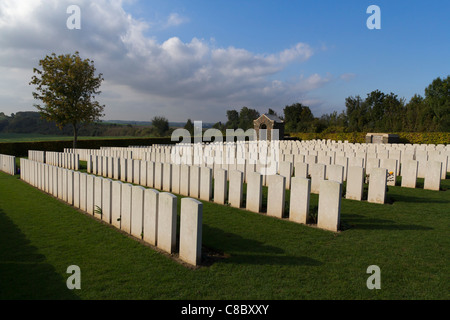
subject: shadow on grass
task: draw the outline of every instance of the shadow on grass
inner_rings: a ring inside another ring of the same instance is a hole
[[[393,194],[392,194],[391,193],[390,197],[394,199],[394,201],[404,202],[409,203],[428,203],[432,204],[439,203],[444,203],[442,204],[449,203],[450,205],[450,200],[432,198],[428,197],[419,197],[416,195]],[[433,192],[437,192],[439,191],[435,191]]]
[[[203,237],[209,239],[214,247],[224,252],[229,252],[223,259],[219,259],[223,262],[235,264],[258,265],[299,265],[318,266],[324,264],[321,262],[308,257],[287,255],[283,249],[274,246],[268,245],[256,240],[248,239],[236,234],[225,232],[223,230],[203,224]],[[270,237],[270,233],[268,233],[268,237]]]
[[[353,229],[376,230],[404,230],[408,231],[413,230],[419,231],[418,230],[424,231],[433,230],[433,228],[410,224],[399,224],[394,221],[390,220],[373,218],[367,218],[363,216],[352,214],[346,214],[343,218],[346,225]]]
[[[56,271],[52,265],[45,262],[46,259],[44,255],[38,253],[37,248],[31,245],[22,232],[0,208],[0,300],[31,300],[35,299],[39,300],[50,299],[80,299],[75,293],[67,288],[65,279],[59,274]]]

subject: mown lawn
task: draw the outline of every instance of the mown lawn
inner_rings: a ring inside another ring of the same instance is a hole
[[[339,234],[229,207],[204,202],[203,227],[203,245],[212,252],[220,255],[216,258],[209,257],[207,265],[193,270],[75,209],[11,176],[0,172],[0,299],[228,299],[449,299],[449,272],[450,180],[443,181],[441,192],[395,187],[389,187],[388,195],[390,204],[380,205],[342,199],[341,215],[344,229]],[[81,270],[81,290],[67,290],[67,267],[71,265],[78,265]],[[369,276],[366,272],[369,265],[378,265],[381,271],[381,290],[369,290],[365,284]],[[317,205],[317,196],[311,195],[311,207]]]

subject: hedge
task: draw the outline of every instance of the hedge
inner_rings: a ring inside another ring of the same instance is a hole
[[[418,133],[419,132],[408,133],[403,132],[395,133],[395,132],[391,134],[397,134],[399,137],[400,143],[409,144],[450,144],[450,132],[428,132]],[[311,140],[316,139],[325,140],[332,139],[330,140],[340,141],[338,140],[345,141],[347,140],[351,143],[365,143],[365,139],[366,133],[356,132],[351,133],[291,133],[290,136],[297,138],[301,140]]]
[[[10,142],[0,143],[0,154],[12,155],[18,157],[26,157],[28,154],[28,150],[54,151],[59,152],[63,152],[65,148],[73,148],[73,141],[38,141],[36,142]],[[77,148],[86,149],[98,149],[101,147],[117,147],[140,146],[149,146],[155,144],[175,144],[177,141],[171,141],[170,136],[165,138],[143,138],[121,139],[110,139],[88,140],[77,140]]]

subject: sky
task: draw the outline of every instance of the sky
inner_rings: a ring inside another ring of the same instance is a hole
[[[350,96],[365,96],[375,90],[396,94],[407,102],[415,94],[424,95],[424,90],[433,80],[450,75],[450,0],[421,1],[349,0],[336,1],[322,0],[239,0],[0,0],[0,111],[8,115],[20,111],[37,111],[32,93],[35,88],[29,83],[40,60],[51,54],[70,54],[78,51],[82,58],[94,60],[97,73],[102,73],[104,80],[98,100],[105,108],[103,120],[134,120],[149,121],[155,116],[162,116],[173,122],[197,121],[210,122],[226,121],[226,111],[246,106],[264,113],[270,108],[282,115],[285,106],[298,102],[308,106],[316,117],[335,111],[345,110],[345,99]],[[380,29],[369,29],[366,21],[372,22],[374,11],[366,11],[371,4],[380,8]],[[79,7],[79,15],[67,9],[72,5]],[[80,21],[79,28],[69,28],[70,24]]]

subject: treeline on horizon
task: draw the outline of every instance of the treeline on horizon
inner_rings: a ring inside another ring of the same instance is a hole
[[[345,98],[345,109],[340,114],[336,111],[319,117],[315,117],[308,106],[297,103],[287,106],[283,110],[283,115],[278,115],[272,109],[268,109],[268,114],[272,114],[277,116],[285,122],[285,133],[334,133],[367,132],[450,132],[450,76],[444,79],[436,78],[425,90],[425,96],[415,95],[407,102],[393,93],[386,94],[378,90],[373,91],[364,98],[358,95]],[[260,114],[257,110],[244,107],[239,111],[235,110],[227,110],[227,123],[215,123],[214,128],[221,130],[241,128],[245,130],[253,127],[253,120],[258,118]]]
[[[283,115],[278,115],[272,109],[268,109],[268,114],[276,115],[285,122],[285,133],[340,133],[363,132],[450,132],[450,75],[443,79],[437,78],[426,88],[424,96],[415,95],[407,102],[393,93],[386,94],[378,90],[373,91],[364,98],[358,95],[345,98],[345,109],[340,114],[336,111],[319,117],[315,117],[309,107],[297,102],[283,108]],[[169,136],[174,128],[169,126],[169,122],[166,118],[156,116],[149,120],[154,125],[138,125],[101,122],[92,123],[81,126],[78,133],[81,136],[133,136],[137,137],[150,136]],[[27,111],[14,113],[9,116],[0,111],[0,133],[40,134],[45,135],[73,135],[71,126],[65,126],[60,130],[55,123],[43,120],[38,112]],[[241,128],[245,130],[253,128],[253,121],[261,115],[258,110],[246,107],[242,107],[239,111],[233,109],[226,111],[227,123],[217,122],[212,126],[222,131]],[[183,127],[192,133],[194,128],[193,122],[189,118]]]

